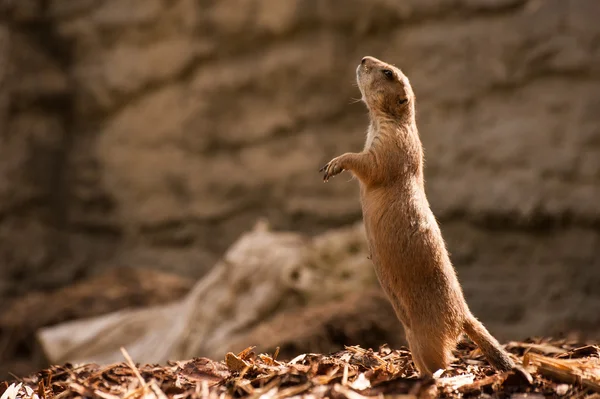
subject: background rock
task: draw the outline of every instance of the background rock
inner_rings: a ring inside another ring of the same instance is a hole
[[[228,246],[260,216],[267,216],[274,227],[312,233],[360,220],[357,185],[342,178],[324,186],[316,170],[334,155],[362,147],[366,122],[364,107],[351,101],[359,95],[353,84],[355,64],[367,53],[397,64],[412,80],[418,99],[418,118],[426,152],[426,178],[430,201],[440,222],[472,309],[500,339],[556,334],[573,329],[597,334],[600,323],[600,60],[600,3],[595,0],[444,0],[426,1],[353,0],[349,1],[317,0],[276,2],[264,0],[107,0],[102,2],[61,0],[6,0],[0,4],[0,122],[0,300],[60,287],[112,266],[132,266],[173,271],[194,278],[204,275]]]

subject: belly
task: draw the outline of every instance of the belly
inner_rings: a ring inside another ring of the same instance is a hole
[[[377,267],[382,262],[388,265],[389,261],[396,263],[401,262],[406,248],[406,237],[410,232],[410,226],[416,223],[410,221],[415,218],[410,214],[408,205],[403,204],[400,198],[389,195],[389,190],[368,190],[361,186],[361,202],[364,226],[372,257]]]
[[[419,209],[415,205],[396,197],[387,197],[388,193],[378,193],[361,189],[361,201],[366,234],[372,261],[378,278],[382,287],[392,302],[397,301],[400,306],[410,313],[414,311],[427,311],[432,302],[449,305],[459,299],[454,295],[461,290],[447,253],[438,225],[429,209]]]

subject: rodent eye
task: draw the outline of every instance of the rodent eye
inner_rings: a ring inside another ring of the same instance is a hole
[[[394,75],[392,71],[388,69],[381,70],[387,78],[391,80],[392,79],[394,78]]]
[[[405,98],[403,99],[399,99],[398,102],[400,104],[404,104],[409,100]]]

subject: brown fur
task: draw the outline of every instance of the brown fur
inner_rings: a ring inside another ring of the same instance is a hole
[[[431,210],[425,194],[423,172],[423,150],[415,120],[415,97],[407,77],[397,68],[372,57],[365,57],[357,69],[357,82],[370,116],[370,124],[364,149],[359,153],[347,153],[333,159],[323,168],[325,181],[345,170],[351,171],[360,181],[362,211],[372,260],[380,282],[404,327],[415,364],[422,376],[428,376],[440,369],[445,369],[452,359],[452,352],[462,332],[466,332],[480,348],[490,363],[498,370],[510,370],[516,366],[500,345],[471,313],[464,299],[462,290],[451,262],[438,224]]]

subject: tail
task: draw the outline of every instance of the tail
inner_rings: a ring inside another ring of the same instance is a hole
[[[470,315],[465,321],[463,325],[464,330],[471,340],[473,340],[478,346],[490,364],[499,371],[509,371],[514,369],[515,365],[505,350],[501,346],[497,340],[490,334],[480,321],[477,320],[474,316]]]

